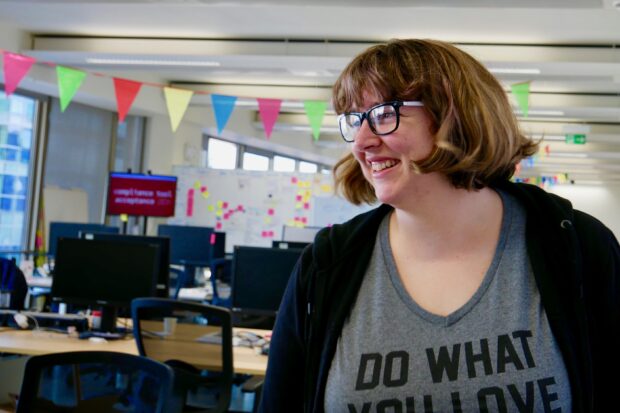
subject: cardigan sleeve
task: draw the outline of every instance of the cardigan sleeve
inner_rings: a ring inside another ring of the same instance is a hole
[[[306,298],[304,276],[305,267],[302,263],[303,255],[297,263],[286,288],[283,299],[279,308],[270,344],[268,365],[264,384],[259,412],[271,413],[286,412],[303,412],[305,350],[304,337],[304,324],[306,313]],[[309,247],[304,252],[305,256],[309,255]]]

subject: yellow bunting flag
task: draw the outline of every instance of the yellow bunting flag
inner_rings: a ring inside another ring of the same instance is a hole
[[[173,132],[177,132],[176,131],[186,111],[194,91],[165,87],[164,92],[167,107]]]

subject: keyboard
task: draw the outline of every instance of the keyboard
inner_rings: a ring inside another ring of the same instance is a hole
[[[65,330],[70,326],[74,326],[78,332],[80,332],[88,330],[88,319],[86,316],[74,314],[67,314],[51,313],[27,311],[21,311],[20,313],[26,316],[31,327],[34,327],[34,323],[31,319],[35,319],[39,328],[50,328],[54,329]],[[0,325],[5,325],[10,327],[19,328],[13,317],[18,312],[14,310],[1,309],[0,312]]]

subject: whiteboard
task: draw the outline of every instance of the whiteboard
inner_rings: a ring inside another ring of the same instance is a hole
[[[230,253],[235,245],[264,246],[271,246],[273,240],[281,240],[284,226],[300,228],[319,226],[323,227],[346,221],[369,207],[359,208],[334,194],[332,175],[273,172],[262,172],[238,170],[218,170],[185,166],[175,166],[174,173],[178,178],[175,216],[167,221],[172,224],[189,225],[214,227],[218,231],[226,232],[226,251]]]

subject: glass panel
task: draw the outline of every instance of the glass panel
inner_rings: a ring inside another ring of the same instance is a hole
[[[216,139],[211,138],[208,140],[207,157],[207,166],[216,169],[236,169],[237,155],[238,150],[236,144]]]
[[[267,171],[269,168],[269,158],[265,156],[259,155],[253,153],[245,152],[243,156],[243,169],[248,170],[263,171]]]
[[[294,159],[276,155],[273,159],[274,163],[273,167],[274,171],[291,172],[295,171],[295,161]]]
[[[305,173],[316,173],[318,169],[317,164],[312,163],[303,161],[300,161],[299,166],[299,171]]]
[[[33,150],[37,101],[34,99],[13,94],[8,99],[2,91],[0,97],[0,252],[26,250],[28,213],[27,200],[29,196],[30,163],[34,156]]]
[[[127,116],[125,122],[118,124],[116,141],[114,151],[114,157],[112,161],[112,171],[126,171],[130,168],[134,173],[141,172],[147,172],[142,170],[143,138],[143,130],[146,118],[134,116]],[[129,216],[127,223],[127,232],[136,235],[143,233],[143,221],[142,217]],[[113,226],[121,227],[122,223],[119,216],[109,215],[107,224]]]

